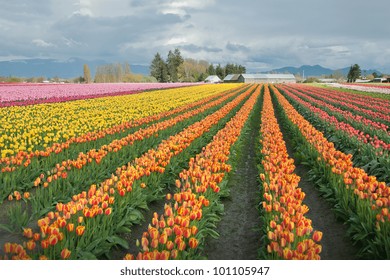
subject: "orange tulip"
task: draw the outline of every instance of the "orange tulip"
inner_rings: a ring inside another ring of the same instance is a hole
[[[80,225],[76,227],[76,233],[78,236],[82,236],[83,235],[85,230],[85,226],[82,226]]]
[[[108,201],[103,201],[101,207],[103,209],[105,209],[109,206]]]
[[[171,255],[170,253],[172,259],[176,259],[178,255],[178,250],[175,249],[171,251]]]
[[[159,243],[162,244],[166,244],[168,239],[168,238],[167,234],[163,233],[162,233],[159,238]]]
[[[26,245],[27,249],[30,250],[30,251],[35,249],[36,245],[35,241],[33,240],[29,240]]]
[[[53,234],[51,235],[50,235],[48,239],[49,245],[53,246],[57,244],[58,242],[58,236]]]
[[[66,220],[63,218],[58,218],[57,221],[58,221],[58,225],[60,228],[64,228],[67,224]]]
[[[42,240],[41,243],[41,247],[44,249],[48,248],[49,244],[49,242],[46,238],[45,240]]]
[[[135,260],[135,259],[134,255],[127,253],[123,259],[124,260]]]
[[[52,219],[51,220],[55,218],[55,215],[53,211],[51,211],[46,215],[50,218],[48,219]]]
[[[283,258],[287,260],[291,260],[293,257],[293,252],[288,248],[284,248],[283,251]]]
[[[178,246],[178,250],[181,251],[183,251],[186,247],[186,243],[184,241],[180,241],[182,242],[179,242]]]
[[[191,249],[192,248],[193,249],[198,247],[199,242],[196,238],[192,237],[191,237],[189,241],[189,245]]]
[[[9,242],[8,242],[4,244],[4,252],[7,254],[13,252],[13,248],[14,246]]]
[[[70,258],[71,254],[71,250],[70,252],[67,248],[64,248],[61,252],[61,258],[64,260]]]
[[[40,238],[41,237],[39,233],[34,233],[33,236],[34,241],[38,241]]]
[[[150,246],[153,248],[157,248],[159,243],[159,239],[152,239]]]
[[[32,238],[33,236],[33,232],[31,228],[24,228],[23,231],[23,236],[27,237],[28,238]]]
[[[173,242],[169,240],[168,242],[167,240],[166,247],[168,250],[172,250],[174,247],[174,243]]]
[[[301,242],[299,244],[298,242],[297,249],[298,253],[303,254],[306,250],[307,249],[305,243]]]
[[[75,231],[74,230],[74,224],[72,223],[68,223],[66,227],[68,231],[69,232]]]
[[[320,231],[314,231],[313,236],[313,240],[318,243],[319,242],[321,241],[323,233]]]
[[[191,227],[191,233],[194,237],[198,232],[198,229],[195,225]]]

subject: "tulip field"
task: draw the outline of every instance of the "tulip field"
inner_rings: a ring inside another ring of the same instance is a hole
[[[224,250],[230,250],[224,239],[236,226],[255,228],[255,242],[237,247],[241,250],[255,250],[258,259],[313,260],[324,259],[322,253],[346,239],[351,250],[350,259],[390,259],[390,101],[367,93],[362,94],[303,84],[196,84],[28,85],[0,84],[0,260],[83,260],[99,260],[120,259],[128,260],[207,259],[211,256],[207,247],[211,239]],[[329,208],[336,223],[344,226],[343,238],[338,241],[329,237],[335,229],[335,223],[320,224],[323,214],[314,211],[307,197],[314,190],[319,193],[317,203]],[[242,207],[255,214],[251,224],[241,224],[228,214],[229,207]],[[245,192],[233,192],[238,187],[255,189],[257,205],[244,203]],[[247,165],[256,172],[242,174]],[[249,239],[243,230],[238,239]],[[336,259],[340,256],[326,254],[325,258]],[[241,156],[249,153],[253,162]],[[308,189],[303,186],[308,183],[314,188]],[[229,228],[221,227],[227,223]]]

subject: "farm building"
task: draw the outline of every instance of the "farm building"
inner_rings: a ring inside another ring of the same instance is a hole
[[[219,83],[223,81],[216,75],[211,75],[207,77],[204,81],[207,83]]]
[[[372,82],[377,83],[387,82],[387,79],[385,78],[374,78],[372,81]]]
[[[239,82],[238,79],[240,75],[241,74],[230,74],[226,76],[223,81],[225,82],[223,83],[237,83]]]
[[[296,79],[294,75],[292,74],[240,74],[238,78],[238,82],[245,83],[296,83]]]

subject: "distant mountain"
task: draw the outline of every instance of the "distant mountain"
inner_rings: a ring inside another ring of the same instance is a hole
[[[374,72],[378,74],[379,75],[384,74],[380,71],[375,69],[362,69],[361,72],[363,76],[366,75],[368,75],[374,73]],[[350,69],[350,67],[346,67],[341,69],[335,70],[337,71],[341,71],[339,72],[343,73],[343,75],[347,76],[348,73]]]
[[[330,69],[323,67],[319,65],[309,66],[311,65],[302,65],[304,66],[296,67],[286,67],[275,69],[274,69],[270,72],[280,73],[299,74],[306,77],[310,76],[314,76],[329,75],[331,74],[335,71]]]
[[[319,65],[302,65],[304,66],[296,67],[285,67],[271,70],[266,73],[279,73],[300,74],[301,76],[308,77],[319,77],[325,75],[330,75],[335,72],[340,72],[344,75],[346,76],[348,74],[350,67],[347,67],[339,69],[334,70],[332,69],[323,67]],[[365,75],[371,74],[375,72],[378,74],[383,74],[379,71],[374,69],[362,69],[362,75],[367,74]]]
[[[95,74],[96,68],[100,65],[102,65],[110,63],[103,60],[97,60],[89,61],[78,58],[72,58],[63,61],[52,59],[25,59],[6,61],[0,61],[0,76],[9,77],[7,76],[26,77],[26,78],[33,77],[38,77],[42,76],[48,78],[58,77],[68,79],[83,76],[83,65],[88,64],[93,77]],[[149,75],[149,69],[147,66],[137,65],[130,65],[132,73]]]
[[[83,65],[88,64],[92,76],[95,76],[96,68],[100,65],[111,63],[103,60],[93,60],[91,61],[78,58],[70,58],[66,60],[46,59],[22,59],[6,61],[0,61],[0,76],[12,76],[29,78],[30,77],[40,77],[40,76],[48,78],[58,77],[68,79],[83,76]],[[350,67],[334,70],[317,65],[304,65],[299,67],[285,67],[271,70],[263,73],[282,73],[299,74],[306,77],[319,77],[325,75],[329,75],[337,71],[341,72],[345,77],[348,73]],[[132,73],[147,75],[150,75],[149,66],[136,65],[130,65]],[[362,70],[362,74],[370,74],[374,72],[378,74],[382,74],[380,70],[370,69],[368,70]]]

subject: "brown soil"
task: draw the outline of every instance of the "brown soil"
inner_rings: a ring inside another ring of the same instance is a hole
[[[257,138],[259,129],[257,128],[250,131],[243,146],[243,153],[237,163],[237,167],[235,171],[229,179],[228,187],[230,188],[230,198],[222,200],[225,208],[225,214],[222,218],[221,222],[218,224],[217,231],[221,236],[217,239],[208,239],[205,247],[204,254],[208,259],[219,260],[252,260],[257,258],[261,239],[261,221],[258,208],[260,200],[259,184],[257,179],[258,173],[255,156],[256,155],[255,148],[257,146],[255,142]]]
[[[303,165],[296,161],[295,162],[296,167],[295,172],[301,179],[299,185],[298,185],[306,195],[303,201],[310,209],[306,216],[307,218],[311,219],[313,228],[323,232],[323,237],[321,241],[322,251],[320,255],[322,260],[355,260],[357,255],[358,249],[354,247],[352,241],[347,238],[347,226],[342,221],[338,220],[332,210],[332,205],[322,197],[318,189],[315,187],[314,183],[308,180],[309,167]],[[281,130],[283,135],[290,158],[294,158],[294,152],[288,132],[281,126]]]
[[[312,220],[313,229],[323,231],[323,237],[321,241],[322,248],[321,259],[326,260],[352,260],[357,259],[356,256],[358,250],[354,247],[351,240],[347,238],[346,234],[347,230],[347,226],[341,221],[337,219],[331,209],[332,207],[330,203],[320,196],[320,192],[314,187],[313,183],[307,180],[308,167],[298,164],[294,172],[302,178],[298,186],[304,191],[306,195],[303,201],[310,209],[306,216]]]
[[[244,144],[242,160],[238,165],[236,172],[231,177],[229,183],[231,190],[231,196],[223,202],[225,206],[225,214],[218,226],[217,230],[221,237],[217,239],[208,240],[205,247],[205,255],[210,259],[258,259],[257,253],[261,245],[261,220],[257,208],[260,199],[259,188],[257,180],[258,172],[255,159],[255,146],[256,132],[252,131],[249,136],[248,144]],[[295,173],[301,177],[299,187],[305,192],[306,196],[303,202],[310,208],[307,217],[312,220],[313,229],[323,231],[323,237],[321,242],[322,248],[321,259],[328,260],[352,260],[357,259],[357,255],[358,249],[354,247],[352,241],[347,238],[347,227],[342,221],[338,220],[332,211],[332,207],[329,202],[324,199],[313,183],[308,180],[308,174],[309,168],[296,162],[296,166]],[[288,151],[290,157],[294,158],[293,153],[293,149],[289,135],[286,130],[281,127]]]

